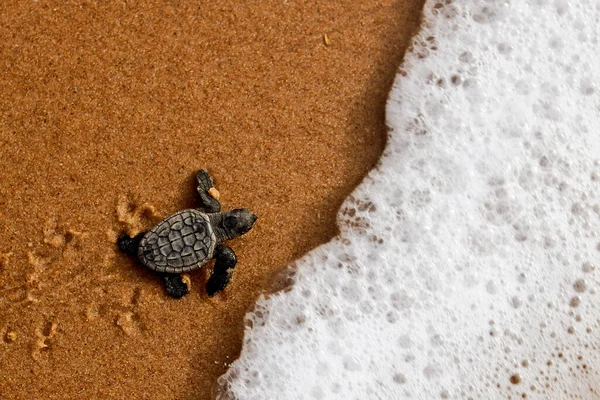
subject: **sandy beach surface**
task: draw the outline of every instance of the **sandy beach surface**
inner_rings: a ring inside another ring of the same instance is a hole
[[[419,20],[422,0],[333,2],[329,1],[265,1],[258,5],[227,1],[206,4],[180,1],[9,1],[0,8],[0,359],[0,398],[21,399],[125,398],[172,399],[207,399],[215,396],[216,379],[239,354],[244,327],[244,314],[271,284],[274,275],[289,262],[337,234],[335,216],[342,201],[377,161],[385,143],[384,105],[397,68]],[[224,209],[248,207],[260,217],[252,232],[229,243],[240,259],[233,280],[224,293],[209,299],[204,290],[209,268],[191,273],[191,293],[181,301],[168,298],[158,277],[118,252],[114,241],[121,232],[133,234],[146,229],[173,212],[196,206],[193,177],[199,168],[207,168],[214,177]]]

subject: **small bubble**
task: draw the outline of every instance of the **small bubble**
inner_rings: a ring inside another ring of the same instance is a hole
[[[544,246],[547,249],[553,248],[555,246],[556,242],[555,238],[554,238],[550,236],[546,236],[543,238]]]
[[[494,281],[488,281],[486,284],[486,290],[489,294],[493,294],[497,293],[497,287]]]
[[[442,370],[436,366],[430,364],[426,366],[423,370],[423,372],[424,376],[428,379],[432,379],[436,378],[440,376],[442,372]]]
[[[515,308],[519,308],[522,304],[522,300],[520,297],[516,296],[514,296],[511,300],[511,305]]]
[[[508,54],[513,51],[513,47],[511,44],[499,43],[497,47],[499,52],[502,54]]]
[[[574,203],[571,208],[571,212],[575,215],[579,215],[583,213],[585,209],[584,210],[584,206],[580,203]]]
[[[466,51],[460,54],[458,59],[463,63],[468,63],[466,64],[472,63],[475,61],[475,57],[470,52]]]
[[[596,90],[596,83],[588,79],[583,79],[580,83],[580,92],[584,95],[588,96],[594,94]]]
[[[332,392],[338,394],[336,393],[340,393],[342,389],[342,385],[340,383],[336,382],[332,384]]]
[[[401,373],[395,373],[393,377],[394,382],[398,383],[399,384],[403,384],[407,382],[407,379],[405,375]]]
[[[314,386],[311,393],[313,398],[319,400],[326,398],[327,396],[324,390],[319,386]]]
[[[412,346],[412,342],[411,338],[407,335],[403,335],[398,338],[398,344],[401,348],[405,348],[406,349],[411,347]]]
[[[247,379],[245,380],[246,386],[251,387],[256,387],[259,383],[261,376],[260,372],[256,371],[251,371],[250,374],[252,378],[253,379]]]
[[[398,313],[392,310],[393,311],[389,311],[386,315],[386,319],[390,324],[394,324],[398,321],[399,317]]]
[[[576,292],[581,293],[583,293],[586,289],[586,281],[583,279],[578,279],[574,282],[573,286]]]
[[[584,273],[589,273],[594,271],[595,270],[595,266],[590,262],[584,262],[582,266],[582,269]]]
[[[431,345],[435,347],[441,346],[443,344],[443,340],[441,335],[438,334],[431,337],[430,340]]]
[[[356,358],[352,357],[345,357],[343,364],[344,368],[349,371],[360,371],[361,369],[361,365],[360,363]]]
[[[579,296],[575,296],[571,298],[570,303],[569,303],[571,307],[575,308],[579,306],[581,302],[581,297]]]
[[[555,0],[554,3],[555,8],[558,15],[561,16],[565,15],[568,12],[569,4],[567,0]]]
[[[549,39],[549,44],[551,48],[558,50],[562,49],[565,45],[566,42],[562,38],[556,37]]]

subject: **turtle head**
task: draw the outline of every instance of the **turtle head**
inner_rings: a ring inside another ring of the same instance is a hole
[[[247,233],[252,227],[258,217],[252,213],[247,209],[241,208],[243,209],[236,209],[223,213],[220,226],[224,234],[225,240],[229,240]]]

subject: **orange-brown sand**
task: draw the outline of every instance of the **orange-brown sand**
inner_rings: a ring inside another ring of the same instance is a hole
[[[336,234],[335,213],[344,199],[379,159],[385,141],[384,104],[398,65],[417,25],[423,0],[333,2],[280,0],[246,4],[236,1],[207,2],[148,0],[95,1],[89,0],[22,1],[3,0],[0,11],[0,399],[82,399],[87,398],[208,399],[215,395],[216,379],[240,353],[244,315],[277,272],[289,262]],[[203,166],[213,174],[224,208],[248,207],[260,217],[251,233],[230,243],[240,259],[232,283],[218,296],[209,299],[203,290],[208,271],[191,272],[191,293],[180,301],[168,298],[158,277],[118,252],[115,243],[118,233],[143,231],[172,212],[195,206],[194,173]]]

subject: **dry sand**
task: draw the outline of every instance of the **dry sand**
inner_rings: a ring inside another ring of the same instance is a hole
[[[385,140],[384,107],[387,94],[409,39],[417,26],[422,0],[379,1],[361,0],[343,2],[278,0],[245,5],[233,0],[205,4],[189,1],[29,1],[3,0],[0,13],[0,399],[60,398],[209,399],[215,394],[215,381],[240,352],[245,313],[281,267],[336,234],[335,214],[342,201],[379,159]],[[169,299],[156,276],[117,252],[115,240],[119,232],[144,230],[174,211],[195,206],[193,176],[203,166],[214,175],[224,208],[248,207],[261,217],[250,234],[230,242],[240,259],[232,282],[223,294],[211,299],[204,293],[205,271],[191,273],[192,293],[181,300]]]

